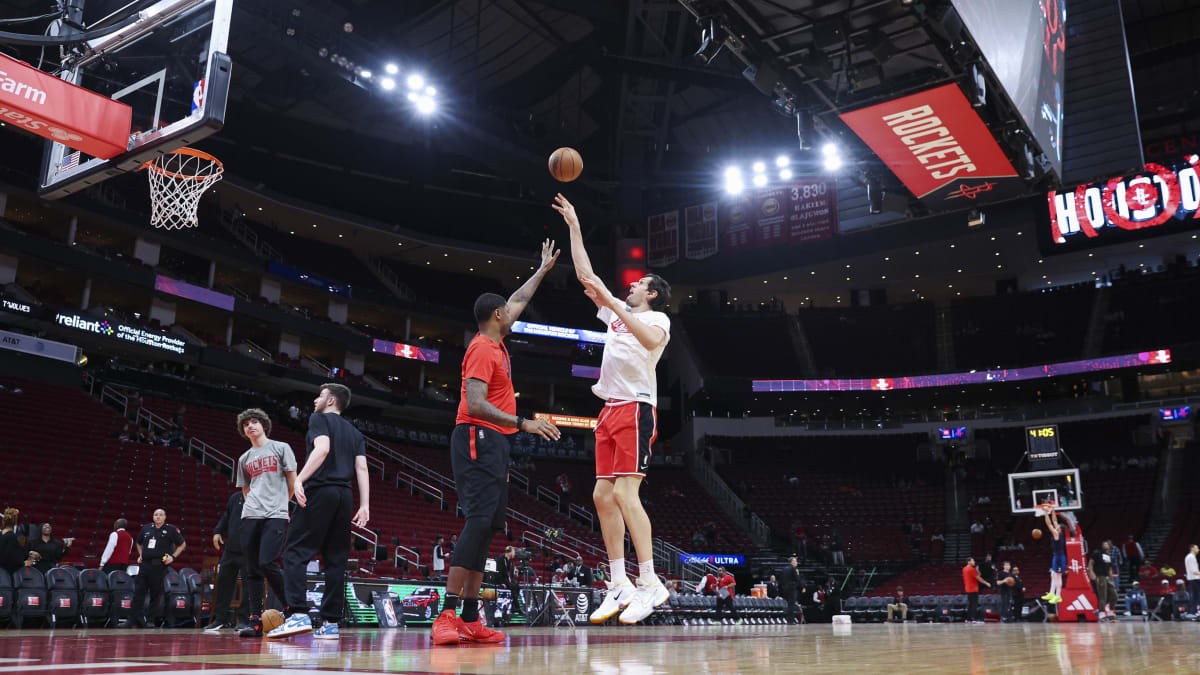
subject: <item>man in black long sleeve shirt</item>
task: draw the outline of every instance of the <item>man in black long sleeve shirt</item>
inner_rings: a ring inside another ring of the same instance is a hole
[[[522,612],[520,600],[520,587],[517,578],[515,563],[515,549],[511,546],[506,546],[504,554],[496,560],[497,575],[501,585],[510,590],[512,596],[513,608],[513,613]]]
[[[787,600],[788,606],[787,612],[789,620],[796,620],[797,612],[803,612],[797,604],[798,594],[804,583],[798,569],[798,559],[793,555],[789,560],[789,566],[784,569],[779,578],[779,587],[781,595]]]
[[[234,617],[230,608],[237,580],[243,571],[245,563],[241,549],[240,529],[242,522],[242,508],[244,504],[244,496],[241,490],[236,490],[229,498],[226,509],[213,531],[213,545],[220,551],[224,542],[224,548],[218,568],[218,574],[210,624],[204,628],[205,632],[215,633],[221,630],[234,628]],[[244,602],[239,607],[237,620],[239,624],[248,624],[248,603]]]

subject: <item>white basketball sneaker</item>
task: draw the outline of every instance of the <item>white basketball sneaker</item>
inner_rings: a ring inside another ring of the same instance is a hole
[[[655,608],[669,601],[669,592],[661,582],[655,580],[651,585],[642,585],[640,581],[631,601],[620,617],[620,621],[625,624],[637,624],[654,612]]]
[[[625,608],[629,606],[637,591],[633,585],[627,581],[615,583],[607,582],[608,590],[603,601],[590,616],[590,621],[595,624],[603,623]]]

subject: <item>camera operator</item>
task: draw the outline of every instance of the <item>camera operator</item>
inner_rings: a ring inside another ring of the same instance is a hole
[[[524,613],[521,608],[520,599],[520,589],[516,569],[517,565],[515,548],[511,545],[506,547],[504,553],[496,562],[497,576],[499,585],[509,590],[512,596],[513,613]]]

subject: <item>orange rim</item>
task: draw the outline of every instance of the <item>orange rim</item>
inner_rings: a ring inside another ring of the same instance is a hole
[[[155,164],[157,160],[149,160],[139,167],[138,171],[145,170],[150,170],[160,175],[182,180],[192,180],[201,181],[211,179],[212,175],[199,176],[197,175],[185,175],[169,171]],[[166,154],[184,155],[210,161],[216,164],[217,168],[223,172],[223,163],[211,154],[188,147],[181,147]]]

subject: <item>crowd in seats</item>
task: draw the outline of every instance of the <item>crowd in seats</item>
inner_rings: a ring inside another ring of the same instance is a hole
[[[798,375],[800,364],[787,327],[788,317],[780,314],[745,314],[732,321],[727,317],[715,317],[685,313],[679,318],[693,346],[695,356],[706,374],[719,376],[766,377]]]
[[[802,309],[798,314],[819,372],[822,376],[863,377],[929,372],[936,370],[935,307],[930,301],[905,304],[857,307],[813,308]]]
[[[754,438],[708,437],[705,444],[713,455],[721,458],[727,451],[731,461],[717,466],[722,476],[777,533],[788,533],[794,551],[811,558],[833,562],[836,550],[848,561],[907,560],[931,555],[930,535],[943,529],[945,505],[941,465],[915,466],[913,459],[923,435],[867,436]],[[854,456],[853,467],[845,459]]]
[[[985,369],[999,366],[1032,365],[1081,359],[1096,289],[1087,287],[1047,292],[1040,291],[991,297],[959,299],[952,303],[951,310],[956,367],[961,370],[972,368]]]

